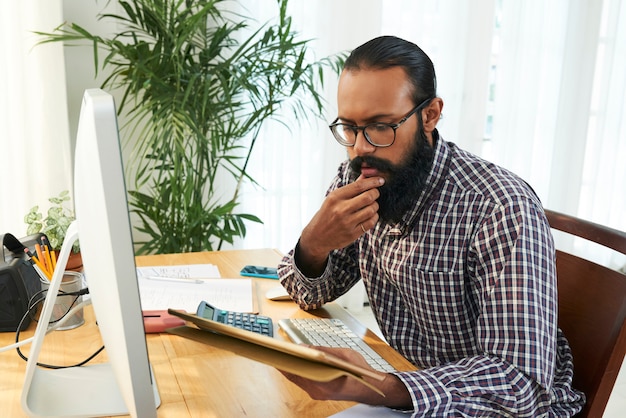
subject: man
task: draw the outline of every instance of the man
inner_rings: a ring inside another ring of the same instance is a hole
[[[436,128],[444,103],[436,94],[436,79],[432,62],[418,46],[394,37],[378,37],[353,50],[346,62],[338,83],[338,118],[329,126],[336,140],[347,148],[349,160],[341,166],[319,211],[304,229],[297,245],[279,265],[280,281],[303,310],[316,309],[342,295],[362,278],[374,313],[387,342],[421,370],[387,374],[382,383],[371,381],[385,394],[384,398],[349,377],[322,384],[289,374],[285,375],[316,399],[348,400],[412,411],[415,416],[466,416],[569,417],[581,409],[585,396],[571,388],[572,364],[568,343],[557,326],[557,299],[553,241],[540,201],[528,185],[513,174],[464,151],[440,138]],[[365,361],[352,350],[325,349],[365,367]]]

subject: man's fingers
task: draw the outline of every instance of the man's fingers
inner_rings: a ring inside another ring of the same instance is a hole
[[[383,185],[385,182],[384,178],[380,177],[364,178],[360,177],[354,182],[349,184],[336,190],[340,190],[344,193],[346,193],[346,197],[354,197],[364,193],[370,190],[375,189]]]

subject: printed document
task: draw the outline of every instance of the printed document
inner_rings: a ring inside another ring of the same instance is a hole
[[[235,278],[219,278],[219,272],[216,266],[205,264],[200,265],[158,266],[137,268],[138,281],[142,306],[142,310],[154,310],[181,309],[191,313],[195,313],[200,302],[204,300],[217,308],[241,312],[254,312],[253,283],[251,279]]]

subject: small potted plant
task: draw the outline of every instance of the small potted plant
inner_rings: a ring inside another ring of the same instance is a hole
[[[72,209],[67,204],[70,200],[69,191],[64,190],[57,196],[48,199],[52,205],[49,209],[45,218],[39,210],[39,206],[33,206],[23,219],[28,226],[27,231],[27,235],[42,233],[46,234],[53,251],[59,252],[63,243],[68,227],[75,219],[75,215]],[[67,263],[66,270],[80,270],[82,267],[82,259],[80,253],[79,241],[76,241],[73,245],[71,253]]]

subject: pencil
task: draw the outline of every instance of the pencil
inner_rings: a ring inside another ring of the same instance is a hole
[[[44,273],[45,277],[49,280],[51,280],[52,276],[52,275],[46,268],[37,258],[38,257],[32,257],[32,259],[37,267]]]
[[[41,245],[38,243],[36,243],[35,246],[36,253],[37,255],[36,259],[44,266],[44,271],[46,271],[48,270],[45,264],[45,257],[44,257]]]
[[[51,257],[50,252],[47,246],[44,246],[44,250],[43,251],[45,258],[46,264],[48,268],[48,271],[51,272],[51,276],[53,274],[54,270]]]
[[[41,238],[41,243],[44,249],[44,255],[47,255],[45,260],[48,265],[49,270],[53,272],[56,268],[56,255],[51,246],[47,236],[43,235]]]
[[[53,270],[56,270],[56,253],[53,249],[51,252],[52,262]]]
[[[49,277],[42,271],[40,267],[39,268],[36,264],[33,266],[36,271],[40,277],[40,278],[44,280],[51,281],[51,277]]]

